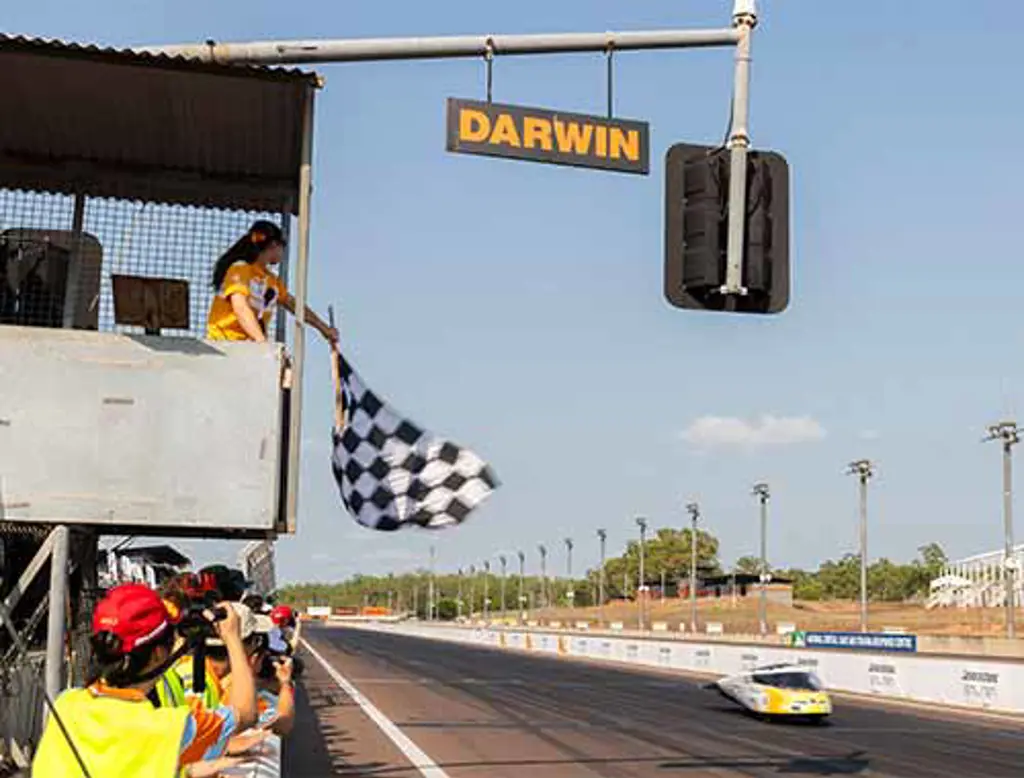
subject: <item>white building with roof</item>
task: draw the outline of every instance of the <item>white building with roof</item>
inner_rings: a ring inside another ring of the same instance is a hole
[[[989,552],[968,557],[947,563],[941,574],[931,582],[928,607],[1003,607],[1006,601],[1006,582],[1008,565],[1016,571],[1014,578],[1015,603],[1024,603],[1024,576],[1020,575],[1024,567],[1024,543],[1015,547],[1009,559],[1003,550]]]

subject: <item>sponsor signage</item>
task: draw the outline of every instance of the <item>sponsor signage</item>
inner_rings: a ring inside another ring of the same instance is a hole
[[[649,126],[646,122],[555,111],[547,109],[450,98],[447,102],[447,150],[453,152],[506,158],[645,175],[649,173]]]
[[[790,645],[801,648],[838,649],[855,650],[917,652],[916,635],[880,633],[838,632],[805,632],[799,631],[790,634],[789,638]]]

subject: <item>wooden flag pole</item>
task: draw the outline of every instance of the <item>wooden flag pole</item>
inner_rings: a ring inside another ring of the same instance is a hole
[[[339,360],[340,354],[337,343],[331,343],[330,347],[331,359],[331,368],[335,394],[335,428],[339,433],[344,426],[345,418],[344,398],[343,396],[340,372],[340,364]],[[328,314],[329,324],[332,329],[336,327],[333,306],[328,306]]]

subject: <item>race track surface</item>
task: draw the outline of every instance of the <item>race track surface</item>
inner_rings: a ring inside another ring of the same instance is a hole
[[[440,769],[434,772],[415,766],[308,652],[297,730],[286,747],[283,775],[293,778],[334,775],[426,778],[556,778],[660,776],[851,776],[991,778],[1024,776],[1024,726],[976,717],[838,700],[830,725],[766,723],[747,716],[726,700],[698,688],[693,678],[586,663],[345,628],[313,628],[303,635],[331,666],[377,708]]]

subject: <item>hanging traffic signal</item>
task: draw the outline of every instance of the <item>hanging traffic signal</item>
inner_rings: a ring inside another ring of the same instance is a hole
[[[678,308],[746,313],[779,313],[787,307],[789,300],[789,171],[787,161],[776,152],[751,150],[747,154],[747,184],[741,282],[743,293],[725,294],[729,211],[730,153],[727,149],[676,143],[666,154],[665,295],[670,304]]]

